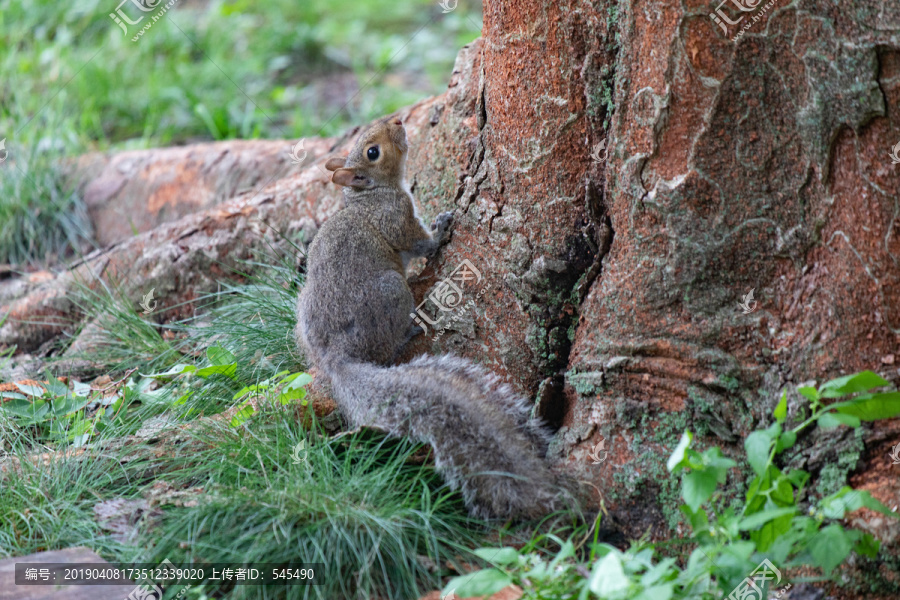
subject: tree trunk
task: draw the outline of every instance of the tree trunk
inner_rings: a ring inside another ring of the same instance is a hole
[[[416,299],[425,299],[440,278],[451,277],[459,292],[425,300],[417,317],[427,330],[407,353],[454,352],[478,360],[536,399],[539,412],[560,428],[552,454],[558,466],[593,484],[627,537],[668,537],[678,524],[678,484],[664,463],[685,428],[738,457],[746,433],[767,423],[782,389],[788,390],[790,416],[798,411],[797,384],[871,368],[897,383],[900,334],[900,170],[888,154],[900,140],[900,9],[894,0],[874,0],[851,8],[827,1],[783,0],[725,14],[741,23],[723,32],[706,2],[485,0],[483,38],[462,50],[446,93],[401,111],[410,133],[410,184],[428,220],[445,209],[456,213],[451,244],[413,276]],[[305,167],[262,188],[108,248],[77,268],[129,272],[135,303],[150,286],[160,288],[164,308],[199,295],[228,273],[209,270],[213,259],[229,263],[271,243],[270,227],[288,233],[315,228],[339,207],[338,193],[317,167]],[[804,438],[788,459],[818,476],[820,494],[848,481],[893,507],[900,503],[900,480],[890,468],[887,450],[900,439],[900,422],[868,425],[861,440],[841,429]],[[13,319],[0,329],[0,342],[32,349],[62,330],[22,324],[22,317],[72,312],[64,297],[71,273],[65,273],[0,308],[13,308]],[[900,555],[900,527],[863,512],[853,518],[887,542],[886,555]],[[598,447],[609,457],[597,465],[587,454]],[[331,150],[347,151],[352,132]],[[737,491],[743,483],[738,475],[728,483]]]

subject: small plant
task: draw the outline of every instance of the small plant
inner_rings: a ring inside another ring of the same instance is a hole
[[[769,428],[751,433],[745,441],[747,460],[756,476],[751,480],[742,508],[715,512],[708,507],[729,471],[738,465],[715,446],[700,452],[691,448],[694,436],[686,431],[668,461],[669,471],[682,473],[682,510],[691,525],[694,548],[681,569],[674,558],[657,559],[654,545],[637,543],[626,551],[594,541],[586,564],[580,564],[574,543],[554,538],[561,550],[551,559],[531,548],[480,548],[474,553],[492,566],[451,579],[442,592],[460,597],[490,595],[514,583],[523,589],[525,599],[565,599],[654,600],[691,599],[718,600],[750,579],[755,566],[778,565],[782,568],[812,566],[829,576],[853,551],[874,558],[880,545],[869,533],[844,528],[837,520],[863,506],[894,518],[898,516],[866,492],[845,487],[802,511],[797,499],[810,476],[802,470],[781,471],[774,462],[778,455],[795,444],[799,433],[814,424],[824,429],[841,426],[860,427],[860,423],[900,415],[900,392],[875,390],[890,383],[874,373],[867,371],[825,382],[818,389],[804,385],[797,390],[809,402],[810,416],[794,427],[787,429],[787,396],[783,394],[773,413],[774,422]],[[763,578],[761,586],[765,598],[770,582]]]
[[[92,390],[90,385],[74,381],[71,388],[52,376],[48,376],[46,381],[38,385],[19,383],[13,384],[19,391],[0,392],[0,400],[7,400],[0,405],[0,410],[10,415],[19,427],[34,429],[36,439],[45,439],[60,442],[68,442],[77,447],[84,445],[95,435],[122,422],[125,408],[137,392],[134,385],[125,385],[108,394],[101,390]]]

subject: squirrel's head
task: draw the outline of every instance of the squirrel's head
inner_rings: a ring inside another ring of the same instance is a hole
[[[333,172],[332,181],[339,185],[357,189],[369,189],[381,186],[399,186],[404,177],[405,163],[408,147],[406,132],[400,117],[388,117],[377,122],[361,134],[353,148],[346,158],[335,157],[327,160],[325,168]]]

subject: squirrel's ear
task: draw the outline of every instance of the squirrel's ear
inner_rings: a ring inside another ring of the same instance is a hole
[[[360,188],[370,188],[374,186],[373,180],[362,175],[356,174],[354,170],[345,168],[339,168],[332,174],[332,182],[339,185]]]
[[[346,162],[346,158],[340,157],[332,157],[325,163],[325,168],[330,171],[335,171],[343,167]]]

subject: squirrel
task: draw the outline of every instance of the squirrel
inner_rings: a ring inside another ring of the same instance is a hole
[[[527,402],[500,379],[469,360],[450,355],[438,356],[423,355],[405,364],[392,365],[407,342],[421,329],[412,323],[414,300],[406,278],[407,263],[415,256],[433,256],[450,235],[452,212],[440,213],[429,231],[419,217],[405,177],[408,141],[401,119],[387,116],[362,133],[346,158],[333,157],[326,162],[333,183],[343,186],[345,207],[325,222],[308,248],[306,281],[298,300],[296,338],[307,357],[329,378],[338,406],[353,426],[367,425],[384,429],[391,435],[428,443],[433,447],[436,467],[453,489],[460,489],[470,514],[480,518],[534,519],[564,507],[565,485],[554,476],[544,458],[549,442],[549,432],[541,420],[530,417]]]

